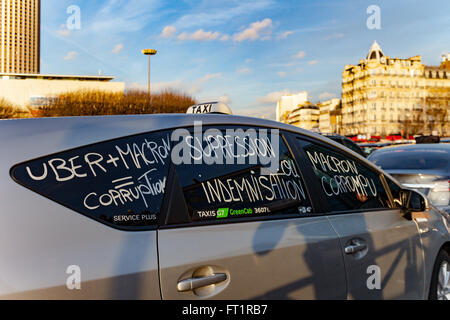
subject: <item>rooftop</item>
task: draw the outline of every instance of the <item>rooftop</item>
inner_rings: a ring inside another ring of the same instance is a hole
[[[96,75],[98,76],[76,75],[66,75],[44,74],[32,74],[10,73],[0,73],[0,79],[9,80],[7,79],[18,80],[34,79],[41,80],[66,80],[89,81],[105,81],[105,82],[113,80],[115,78],[112,76],[104,76]]]
[[[366,58],[368,60],[377,60],[379,61],[383,56],[384,58],[384,53],[383,53],[381,48],[377,42],[375,41],[374,41]]]

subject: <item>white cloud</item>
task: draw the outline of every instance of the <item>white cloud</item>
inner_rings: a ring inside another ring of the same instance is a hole
[[[226,41],[230,40],[230,36],[226,34],[225,34],[221,36],[220,41]]]
[[[205,31],[202,29],[200,29],[190,34],[186,32],[184,32],[178,35],[177,39],[181,41],[191,40],[196,41],[210,41],[215,40],[220,36],[220,32]]]
[[[198,30],[189,36],[191,40],[202,41],[209,41],[217,39],[219,36],[219,32],[203,31],[203,29],[200,29]]]
[[[305,51],[299,51],[294,57],[297,59],[301,59],[305,57],[306,55]]]
[[[316,60],[311,60],[311,62],[310,60],[308,64],[310,65],[314,65],[318,63],[320,61]]]
[[[66,25],[64,24],[63,23],[60,27],[60,28],[57,32],[58,35],[64,37],[69,37],[71,35],[71,31],[67,29]]]
[[[332,93],[326,92],[324,92],[320,94],[319,97],[320,100],[327,100],[332,98],[336,96]]]
[[[244,68],[240,68],[236,70],[237,73],[242,74],[249,74],[251,71],[251,69],[246,67],[242,67]]]
[[[222,73],[215,73],[213,74],[207,74],[200,78],[195,81],[190,81],[176,80],[164,82],[151,82],[151,88],[152,92],[159,92],[163,90],[172,89],[181,91],[191,95],[194,95],[202,91],[202,86],[205,82],[222,77]],[[143,84],[135,82],[131,83],[127,83],[127,90],[147,90],[147,84]]]
[[[172,89],[173,90],[177,90],[191,94],[195,94],[199,91],[199,87],[195,85],[191,85],[187,83],[180,80],[173,80],[175,81],[159,82],[151,82],[151,92],[160,92],[164,90]],[[140,83],[134,82],[132,83],[126,83],[126,90],[135,90],[148,91],[148,85]]]
[[[179,28],[190,28],[194,27],[218,25],[228,23],[238,16],[249,15],[257,11],[265,9],[273,4],[273,0],[241,0],[239,1],[203,1],[200,5],[196,5],[194,10],[178,19],[174,25]]]
[[[148,86],[137,82],[133,82],[131,83],[126,83],[126,90],[147,90],[148,88]]]
[[[279,101],[283,95],[286,95],[290,93],[290,91],[286,89],[282,91],[272,92],[263,97],[257,98],[257,103],[264,104],[273,104]]]
[[[287,31],[283,32],[277,36],[277,40],[285,39],[294,32],[292,31]]]
[[[224,94],[224,95],[218,98],[218,101],[221,102],[226,103],[224,104],[230,105],[232,102],[228,94]]]
[[[335,33],[333,34],[328,36],[323,39],[328,40],[337,39],[341,39],[345,36],[344,35],[343,33]]]
[[[176,28],[173,26],[165,26],[162,31],[162,32],[159,37],[165,39],[171,38],[175,35],[176,31]]]
[[[212,80],[221,78],[222,77],[222,73],[208,73],[196,81],[185,84],[186,89],[183,90],[192,95],[193,95],[202,91],[202,85],[207,82]]]
[[[267,64],[268,67],[279,68],[290,68],[299,63],[295,61],[290,61],[292,62],[280,63],[275,63]]]
[[[95,16],[84,24],[87,27],[82,30],[89,30],[89,32],[97,32],[101,34],[113,34],[125,32],[135,32],[140,31],[155,18],[159,18],[157,13],[161,6],[160,1],[138,0],[130,0],[126,1],[122,0],[108,0],[103,2],[102,6],[95,12],[97,12]]]
[[[272,32],[273,25],[272,24],[272,20],[268,18],[252,23],[249,28],[246,29],[241,32],[237,33],[233,35],[233,40],[239,42],[247,40],[254,41],[259,39],[264,40],[269,40]]]
[[[260,118],[269,119],[275,120],[276,114],[276,108],[273,106],[267,106],[263,107],[251,108],[239,109],[232,110],[236,115],[252,117]]]
[[[123,49],[124,47],[122,43],[118,44],[117,44],[111,52],[114,54],[116,54],[120,53]]]
[[[74,51],[70,51],[64,58],[64,60],[69,61],[69,60],[73,60],[78,56],[78,52]]]
[[[198,80],[198,82],[202,83],[210,80],[220,78],[222,77],[222,73],[215,73],[213,74],[207,74]]]
[[[182,32],[184,33],[179,34],[177,37],[178,40],[183,41],[187,40],[188,39],[188,35],[187,32]]]
[[[284,78],[286,76],[286,72],[282,71],[281,71],[277,73],[279,77]]]

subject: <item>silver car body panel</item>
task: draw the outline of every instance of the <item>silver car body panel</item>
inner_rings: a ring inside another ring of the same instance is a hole
[[[316,217],[258,222],[236,223],[225,225],[206,226],[163,230],[159,230],[159,243],[162,299],[201,299],[209,297],[216,299],[345,299],[346,293],[345,270],[338,237],[325,217]],[[212,288],[204,295],[195,291],[185,292],[177,292],[177,282],[194,275],[196,270],[210,266],[215,273],[226,273],[229,279],[221,285]]]
[[[424,295],[424,287],[425,275],[423,250],[417,226],[415,221],[403,218],[400,210],[384,210],[332,216],[328,217],[331,223],[341,238],[341,242],[345,247],[353,239],[359,239],[367,246],[367,250],[360,255],[345,255],[348,286],[348,299],[422,299]],[[373,267],[379,268],[380,276],[380,288],[372,287],[366,283],[371,282],[370,277],[374,272]]]
[[[450,215],[431,206],[431,209],[422,217],[416,219],[416,221],[421,239],[423,249],[425,276],[425,294],[424,299],[428,298],[429,291],[434,263],[439,252],[443,247],[444,242],[447,246],[447,250],[450,250]]]

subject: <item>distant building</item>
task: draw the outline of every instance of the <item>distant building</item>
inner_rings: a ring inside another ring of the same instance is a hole
[[[295,109],[300,105],[302,105],[306,103],[308,99],[308,95],[306,91],[302,92],[295,94],[291,94],[282,96],[280,100],[277,102],[276,113],[276,120],[282,122],[287,122],[287,117],[290,112]]]
[[[320,112],[319,119],[319,131],[322,133],[340,133],[341,129],[341,100],[336,98],[330,100],[324,101],[318,104]]]
[[[0,73],[30,73],[35,74],[40,72],[40,0],[0,0]]]
[[[122,82],[111,82],[115,77],[107,76],[83,76],[61,75],[25,74],[5,73],[0,75],[0,97],[19,107],[24,108],[28,107],[35,108],[45,105],[51,99],[68,92],[83,90],[99,90],[109,92],[124,92],[126,85]]]
[[[306,102],[305,104],[301,105],[297,108],[290,112],[288,116],[287,123],[305,129],[315,131],[319,131],[319,113],[320,115],[319,107]]]
[[[435,130],[442,135],[450,135],[450,55],[444,55],[440,66],[425,66],[421,60],[421,56],[415,56],[407,59],[393,58],[386,56],[375,40],[365,60],[359,60],[359,64],[345,66],[342,84],[342,133],[346,135],[356,135],[360,134],[382,136],[396,134],[412,135],[420,133],[428,134]]]
[[[82,90],[97,90],[111,92],[124,92],[126,84],[119,82],[111,82],[115,77],[101,76],[41,75],[40,69],[40,0],[0,0],[0,97],[20,108],[30,107],[35,108],[48,104],[50,100],[64,93]]]

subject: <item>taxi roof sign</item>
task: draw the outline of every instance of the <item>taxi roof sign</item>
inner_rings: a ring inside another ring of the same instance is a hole
[[[232,111],[231,110],[225,103],[221,102],[212,102],[208,103],[205,103],[199,104],[189,107],[186,113],[189,114],[223,114],[232,115]]]

